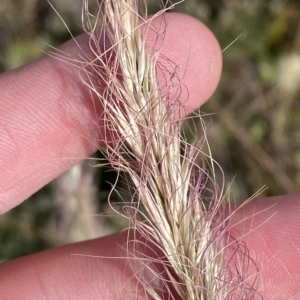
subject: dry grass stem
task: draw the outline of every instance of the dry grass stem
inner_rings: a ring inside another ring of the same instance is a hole
[[[113,230],[109,228],[103,219],[93,217],[98,213],[99,208],[96,202],[96,189],[95,184],[93,181],[93,170],[90,165],[89,161],[84,161],[76,165],[59,177],[52,183],[55,188],[55,197],[58,213],[55,214],[51,223],[59,233],[63,242],[75,242],[107,235],[113,233]]]

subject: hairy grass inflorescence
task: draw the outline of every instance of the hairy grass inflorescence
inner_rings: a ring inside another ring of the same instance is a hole
[[[241,241],[233,239],[229,230],[231,212],[225,212],[226,192],[223,185],[218,185],[216,179],[216,168],[222,173],[221,169],[209,153],[204,153],[202,145],[207,144],[205,124],[199,115],[204,134],[200,140],[192,144],[188,143],[182,131],[183,120],[180,113],[186,109],[179,101],[181,85],[176,66],[160,54],[165,26],[163,20],[158,31],[151,23],[156,16],[147,18],[146,2],[136,0],[103,0],[99,6],[99,12],[95,17],[89,12],[88,0],[84,0],[84,27],[90,38],[90,48],[95,58],[85,63],[82,69],[82,78],[92,93],[94,98],[100,101],[104,109],[104,116],[108,141],[105,155],[114,169],[123,174],[123,178],[131,182],[131,201],[123,204],[124,214],[129,219],[134,238],[127,242],[134,243],[136,252],[129,254],[128,259],[134,259],[132,255],[137,255],[144,267],[163,282],[163,288],[170,299],[200,300],[253,299],[257,296],[258,270],[251,258],[246,247]],[[156,259],[139,253],[139,239],[147,242],[160,253]],[[162,299],[162,293],[153,287],[137,274],[137,279],[146,291],[147,295],[155,299]],[[149,31],[157,31],[156,38],[152,45],[146,44],[145,37]],[[163,272],[158,271],[151,262],[159,262],[163,267]],[[163,14],[167,8],[163,8],[158,14]]]

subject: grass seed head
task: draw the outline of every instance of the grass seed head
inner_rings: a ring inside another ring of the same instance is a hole
[[[103,0],[99,6],[99,12],[94,17],[89,11],[88,1],[84,0],[83,8],[84,26],[90,37],[90,47],[95,57],[82,68],[86,84],[103,107],[108,130],[115,138],[114,142],[108,144],[105,154],[111,165],[118,171],[126,173],[134,187],[131,201],[123,205],[130,222],[131,229],[159,249],[161,256],[158,260],[164,265],[164,276],[150,265],[154,258],[139,255],[145,268],[164,283],[164,288],[167,292],[172,289],[176,293],[169,293],[169,298],[174,299],[176,294],[180,299],[195,300],[253,299],[256,297],[257,271],[244,244],[229,235],[229,217],[225,213],[224,205],[226,196],[223,185],[218,185],[216,181],[216,169],[222,170],[209,154],[204,153],[202,147],[207,142],[205,124],[199,115],[204,134],[201,140],[193,144],[189,144],[182,133],[182,121],[178,119],[178,111],[183,108],[178,99],[180,88],[176,65],[169,62],[163,65],[163,59],[159,52],[162,43],[154,43],[150,48],[144,39],[148,31],[155,30],[151,18],[147,16],[146,2],[134,0]],[[161,292],[153,288],[137,274],[137,278],[141,282],[149,296],[155,299],[161,299]],[[158,82],[158,73],[164,74],[165,82]],[[136,255],[138,251],[138,241],[130,241],[136,243]],[[164,32],[166,28],[160,28],[160,32]],[[163,14],[165,9],[157,14]]]

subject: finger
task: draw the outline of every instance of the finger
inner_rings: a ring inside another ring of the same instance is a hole
[[[133,275],[137,272],[145,276],[141,265],[136,265],[128,258],[119,259],[128,255],[126,243],[127,239],[127,232],[100,239],[66,246],[46,251],[0,265],[0,290],[5,299],[42,299],[46,298],[55,299],[128,299],[135,299],[138,292],[141,300],[145,298]],[[300,288],[300,277],[299,273],[300,263],[299,247],[300,243],[300,232],[298,224],[300,209],[300,194],[296,194],[266,199],[254,200],[239,210],[232,221],[239,224],[234,228],[241,235],[245,235],[243,239],[249,248],[252,256],[257,263],[260,269],[261,282],[258,290],[265,299],[298,299]],[[150,274],[146,274],[146,281],[159,291],[163,283]],[[157,257],[153,252],[146,248],[150,256]]]
[[[124,300],[129,299],[147,299],[145,293],[134,276],[137,271],[154,288],[159,291],[162,287],[160,281],[154,278],[151,273],[147,274],[141,263],[125,258],[131,250],[127,248],[127,232],[113,235],[98,240],[94,240],[53,249],[36,254],[11,261],[0,266],[0,281],[1,299],[22,299],[26,300],[53,299],[85,299],[94,300],[120,299]],[[152,252],[148,250],[148,254],[153,256]]]
[[[97,118],[102,115],[101,108],[96,113],[89,92],[79,79],[78,69],[51,57],[45,56],[37,61],[8,73],[0,76],[0,91],[2,103],[0,109],[0,174],[1,178],[0,189],[0,214],[5,212],[19,203],[81,159],[95,151],[94,141],[98,141],[101,134],[98,130]],[[221,58],[219,45],[209,30],[197,20],[181,14],[166,14],[167,27],[162,54],[182,66],[179,72],[183,85],[187,87],[183,92],[180,99],[185,102],[188,107],[195,108],[207,100],[214,90],[219,80],[221,67]],[[73,40],[63,46],[63,51],[77,56],[81,53]],[[78,40],[84,51],[88,49],[87,36],[81,36]],[[161,22],[157,18],[156,23]]]
[[[300,299],[300,236],[299,218],[300,214],[300,193],[263,199],[254,200],[238,211],[235,216],[233,222],[240,223],[236,227],[239,236],[243,236],[243,239],[250,250],[253,258],[260,270],[260,291],[264,299],[271,299],[275,300],[288,299]]]

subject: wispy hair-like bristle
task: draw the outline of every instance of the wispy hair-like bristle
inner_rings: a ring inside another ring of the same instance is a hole
[[[84,0],[83,11],[85,29],[90,38],[90,48],[95,58],[84,63],[81,71],[84,82],[92,92],[94,99],[101,102],[104,109],[104,116],[107,134],[103,137],[113,136],[112,142],[108,139],[105,155],[115,170],[126,173],[132,185],[132,200],[128,203],[124,203],[124,214],[130,221],[130,226],[134,236],[141,236],[158,250],[159,256],[156,260],[162,264],[164,269],[163,275],[151,266],[154,258],[139,254],[138,240],[133,239],[127,242],[136,244],[136,252],[129,254],[129,260],[138,255],[145,268],[163,282],[163,288],[170,299],[198,300],[253,299],[258,295],[256,289],[258,277],[257,267],[250,257],[247,249],[243,243],[232,238],[229,231],[230,217],[225,207],[227,193],[223,184],[217,185],[217,171],[223,176],[221,168],[213,159],[209,151],[204,154],[203,145],[207,146],[206,129],[202,116],[198,116],[203,129],[203,138],[192,144],[188,143],[182,131],[181,112],[186,108],[179,102],[180,86],[176,65],[164,59],[159,51],[163,44],[164,22],[159,30],[154,27],[151,22],[159,14],[163,14],[166,8],[150,19],[147,15],[146,2],[134,0],[103,0],[99,6],[99,12],[94,17],[89,11],[88,0]],[[148,295],[155,299],[162,299],[161,292],[154,288],[137,274],[136,276]],[[157,39],[150,47],[146,40],[147,32],[158,31]]]

